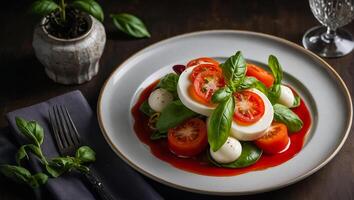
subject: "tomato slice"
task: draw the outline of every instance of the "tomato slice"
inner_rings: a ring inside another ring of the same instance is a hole
[[[290,140],[287,129],[286,125],[281,123],[273,122],[271,126],[269,127],[264,136],[255,141],[255,143],[259,148],[263,149],[265,153],[272,154],[274,154],[285,151],[287,147],[288,148]]]
[[[194,81],[198,74],[199,74],[206,71],[210,71],[215,72],[222,73],[221,69],[217,66],[212,64],[201,64],[199,65],[193,69],[192,73],[190,77],[191,80]]]
[[[235,108],[234,116],[234,120],[238,123],[244,125],[249,125],[253,124],[259,120],[264,114],[265,110],[265,106],[263,101],[261,97],[257,94],[253,92],[249,91],[241,91],[243,92],[238,92],[234,94],[236,103]]]
[[[211,64],[217,66],[219,66],[219,62],[211,58],[206,57],[202,57],[200,58],[199,58],[192,60],[191,61],[187,63],[187,67],[190,67],[195,66],[201,64]]]
[[[195,94],[201,99],[203,104],[210,105],[211,103],[211,98],[215,91],[224,86],[225,82],[221,73],[222,72],[210,71],[205,71],[198,74],[193,82],[193,86]]]
[[[179,156],[188,157],[194,156],[200,153],[206,148],[208,143],[207,138],[207,132],[206,123],[202,120],[198,118],[193,118],[188,120],[176,127],[168,130],[168,145],[170,150],[174,153]]]
[[[247,64],[247,69],[246,76],[251,76],[256,78],[263,83],[264,83],[265,86],[269,88],[270,87],[272,86],[274,81],[274,77],[267,71],[263,69],[262,68],[252,64]]]

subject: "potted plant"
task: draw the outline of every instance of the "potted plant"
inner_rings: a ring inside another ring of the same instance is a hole
[[[90,80],[97,74],[99,67],[99,61],[104,49],[106,38],[105,30],[101,22],[104,18],[103,12],[99,4],[93,0],[74,0],[67,4],[64,0],[56,2],[52,0],[36,0],[32,6],[32,11],[37,14],[43,17],[39,24],[34,31],[33,42],[33,46],[36,55],[39,60],[45,67],[46,74],[56,82],[64,84],[80,84]]]

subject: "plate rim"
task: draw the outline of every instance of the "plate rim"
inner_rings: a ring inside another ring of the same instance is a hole
[[[212,30],[205,30],[186,33],[170,37],[151,44],[141,49],[127,58],[113,70],[105,81],[100,91],[97,103],[97,117],[100,129],[106,141],[114,152],[131,167],[140,173],[158,182],[178,189],[202,194],[227,196],[234,195],[238,195],[253,194],[270,191],[282,188],[297,182],[311,175],[323,167],[334,158],[334,156],[338,154],[347,139],[351,129],[353,118],[353,105],[351,96],[346,84],[336,70],[322,58],[310,51],[295,43],[283,38],[269,34],[245,30],[214,29]],[[147,172],[143,169],[137,166],[123,155],[115,146],[111,140],[110,140],[102,121],[101,114],[102,97],[108,82],[112,79],[113,75],[117,73],[124,68],[125,63],[129,62],[144,51],[145,51],[154,47],[171,41],[201,34],[214,34],[231,33],[252,35],[265,38],[285,44],[296,49],[320,62],[322,67],[328,69],[340,84],[340,86],[345,94],[345,97],[347,101],[347,107],[349,107],[349,117],[347,120],[345,134],[341,141],[334,151],[329,156],[313,169],[298,177],[290,180],[285,184],[248,192],[229,192],[207,191],[183,186],[169,182]]]

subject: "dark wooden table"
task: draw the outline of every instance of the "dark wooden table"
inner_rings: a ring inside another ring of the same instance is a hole
[[[248,0],[244,1],[226,0],[222,1],[214,0],[196,0],[154,1],[150,0],[118,1],[111,0],[101,1],[106,15],[105,25],[107,34],[107,41],[104,53],[101,60],[100,72],[93,80],[85,84],[68,86],[57,84],[51,81],[45,74],[42,66],[35,57],[31,44],[33,28],[38,19],[28,14],[27,10],[32,1],[28,0],[8,1],[0,6],[0,98],[0,128],[7,126],[4,116],[6,112],[36,103],[69,91],[80,89],[95,110],[99,92],[105,80],[116,67],[131,55],[144,47],[166,38],[184,33],[202,30],[221,29],[247,30],[265,33],[284,38],[301,45],[301,39],[304,32],[318,23],[313,16],[306,0],[296,1],[269,0],[265,1]],[[320,170],[311,176],[293,185],[274,191],[262,194],[247,196],[227,198],[228,199],[337,199],[354,199],[354,135],[350,134],[343,148],[333,160]],[[128,38],[118,33],[114,28],[109,18],[109,13],[118,13],[120,12],[130,12],[142,18],[151,32],[152,38],[136,40]],[[354,52],[346,57],[335,59],[326,59],[342,77],[353,95],[354,61]],[[0,199],[33,199],[32,190],[26,189],[6,180],[0,180]],[[214,197],[184,192],[164,186],[147,178],[146,179],[168,199],[221,199],[224,197]],[[354,34],[354,22],[344,27]]]

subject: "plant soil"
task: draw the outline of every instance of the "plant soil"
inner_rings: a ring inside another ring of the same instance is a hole
[[[46,16],[47,20],[44,26],[48,33],[58,38],[65,39],[71,39],[76,38],[86,33],[89,29],[91,24],[89,23],[87,14],[86,14],[75,9],[70,8],[66,8],[66,19],[64,22],[60,17],[60,13],[58,12],[54,13],[50,15]]]

